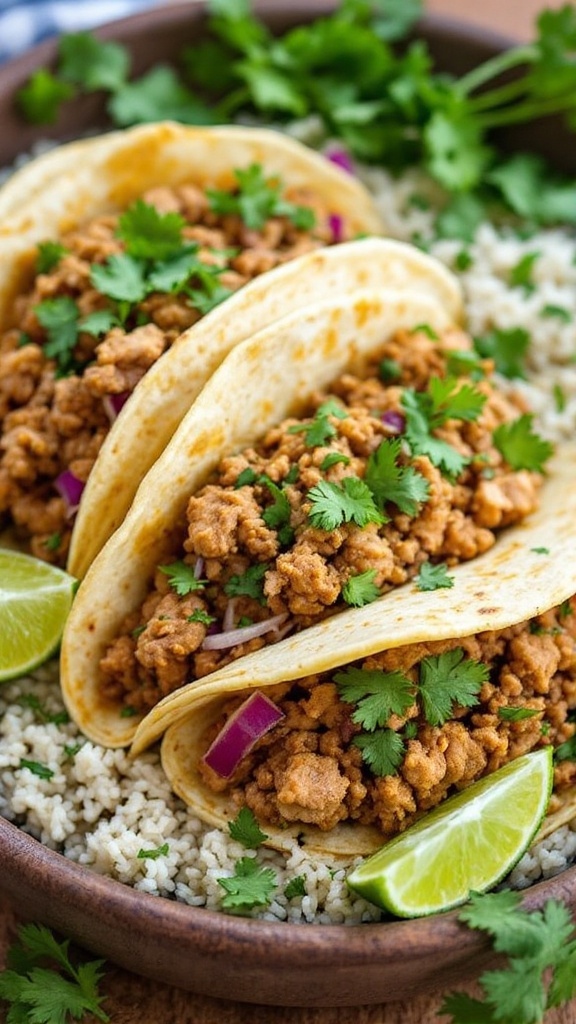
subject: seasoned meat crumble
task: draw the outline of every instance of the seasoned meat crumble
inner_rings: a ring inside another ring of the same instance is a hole
[[[104,698],[144,712],[169,692],[283,636],[306,627],[349,606],[362,604],[414,577],[424,562],[452,564],[477,556],[492,547],[498,530],[520,521],[536,507],[541,474],[510,467],[494,443],[494,430],[520,416],[519,405],[498,393],[489,381],[490,364],[484,364],[486,376],[472,389],[479,413],[468,419],[448,418],[433,434],[462,464],[457,476],[442,471],[429,454],[414,454],[406,440],[406,394],[421,394],[446,377],[450,354],[470,345],[468,337],[454,329],[437,339],[421,328],[413,333],[402,331],[387,341],[364,377],[346,373],[325,393],[317,393],[302,417],[286,419],[251,448],[222,459],[215,478],[189,499],[183,530],[183,548],[157,570],[144,605],[129,615],[100,662]],[[396,490],[386,492],[376,508],[376,496],[394,479]],[[452,380],[455,389],[471,386],[466,379]],[[415,490],[407,501],[400,491],[409,484]],[[381,476],[377,471],[381,452],[387,460]],[[391,361],[395,369],[393,383],[386,379]]]
[[[461,639],[411,645],[371,656],[354,666],[363,671],[400,672],[414,683],[423,659],[461,649],[465,657],[487,666],[488,674],[471,706],[455,705],[444,723],[431,725],[417,693],[404,715],[393,714],[384,725],[402,739],[403,750],[396,771],[377,776],[364,761],[362,749],[355,742],[363,728],[354,718],[355,704],[344,702],[339,692],[337,671],[266,689],[266,693],[286,715],[243,759],[229,779],[223,779],[202,761],[199,766],[205,784],[215,791],[229,790],[235,804],[249,806],[259,821],[276,824],[303,822],[328,830],[345,821],[376,826],[388,838],[405,829],[422,813],[432,809],[447,797],[517,757],[543,745],[557,747],[575,735],[576,722],[576,598],[571,603],[504,630],[488,632]],[[555,770],[555,792],[576,783],[576,761],[558,760]],[[206,749],[245,697],[230,698],[221,717],[206,737]]]
[[[65,235],[60,242],[38,246],[37,274],[28,291],[15,300],[11,321],[0,335],[0,522],[12,523],[21,541],[39,558],[65,565],[74,511],[57,485],[61,474],[68,473],[85,483],[122,399],[129,394],[156,360],[210,307],[257,276],[308,251],[335,241],[322,199],[309,191],[286,189],[285,198],[310,214],[311,228],[300,227],[287,216],[270,216],[259,229],[248,227],[237,213],[217,213],[212,209],[208,195],[191,184],[175,188],[154,188],[140,200],[163,217],[176,216],[181,224],[181,242],[206,270],[203,277],[191,274],[186,285],[147,288],[144,296],[132,302],[122,301],[118,289],[119,257],[126,258],[127,244],[120,229],[122,215],[104,215]],[[111,269],[107,285],[97,273]]]

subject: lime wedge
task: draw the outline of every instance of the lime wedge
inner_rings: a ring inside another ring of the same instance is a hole
[[[448,799],[355,868],[347,877],[348,886],[373,903],[400,917],[417,917],[439,912],[465,902],[471,891],[483,892],[493,887],[509,872],[525,851],[538,830],[547,808],[553,784],[552,747],[546,747],[521,756]]]
[[[0,681],[5,681],[25,674],[45,661],[58,647],[65,622],[71,606],[76,580],[64,571],[25,554],[12,550],[0,549]]]

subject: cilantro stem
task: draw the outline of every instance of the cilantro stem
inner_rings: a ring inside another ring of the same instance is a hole
[[[539,53],[538,48],[532,44],[515,48],[496,55],[473,69],[458,80],[458,89],[463,95],[467,95],[487,82],[506,71],[518,65],[534,63],[538,59]]]
[[[530,100],[523,104],[478,116],[476,120],[477,125],[484,131],[492,128],[534,120],[550,114],[554,115],[570,109],[576,109],[576,97],[573,92],[563,98],[553,97],[541,101]]]
[[[487,109],[492,109],[514,100],[526,94],[528,90],[526,79],[520,78],[497,88],[483,92],[479,96],[469,99],[469,107],[476,112]]]
[[[214,109],[215,118],[224,123],[229,120],[233,114],[245,105],[249,105],[251,97],[250,91],[246,86],[242,86],[231,92],[218,103]]]

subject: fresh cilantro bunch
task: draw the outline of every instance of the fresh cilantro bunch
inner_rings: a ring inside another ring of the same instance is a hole
[[[549,900],[541,910],[528,912],[522,908],[520,894],[506,890],[483,895],[472,894],[470,902],[460,913],[459,919],[471,927],[487,932],[493,940],[494,950],[508,956],[508,965],[502,969],[485,972],[479,979],[485,998],[476,999],[464,993],[452,993],[446,997],[439,1011],[439,1015],[449,1015],[453,1024],[541,1024],[547,1010],[567,1002],[576,995],[576,928],[567,908],[561,901]]]
[[[97,1020],[106,1022],[110,1019],[101,1007],[102,998],[98,992],[98,983],[102,976],[102,960],[81,963],[75,966],[69,956],[69,941],[58,942],[49,930],[42,925],[28,924],[19,929],[18,942],[9,949],[6,970],[0,974],[0,999],[6,1000],[10,1005],[6,1019],[7,1024],[66,1024],[71,1019],[77,1020],[90,1012]]]

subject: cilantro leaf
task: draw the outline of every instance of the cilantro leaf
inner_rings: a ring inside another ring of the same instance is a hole
[[[59,42],[59,74],[66,80],[82,86],[88,92],[104,89],[114,92],[124,85],[129,72],[129,53],[125,47],[111,41],[101,41],[88,31],[62,35]]]
[[[493,431],[493,443],[510,467],[514,470],[525,469],[541,473],[544,469],[544,465],[553,453],[553,445],[539,436],[532,428],[533,418],[532,414],[523,414],[514,420],[500,425]]]
[[[504,721],[521,721],[536,716],[542,713],[537,709],[524,707],[504,706],[498,707],[498,717]]]
[[[508,378],[522,378],[526,376],[524,368],[524,360],[530,344],[530,334],[523,328],[516,328],[506,329],[494,328],[485,335],[474,339],[474,347],[481,357],[493,359],[495,368],[497,372]]]
[[[380,595],[380,590],[374,581],[377,574],[377,569],[371,569],[359,574],[350,576],[342,587],[342,598],[348,605],[356,607],[361,607],[376,600]]]
[[[188,623],[192,623],[196,622],[208,626],[212,624],[216,620],[214,616],[211,615],[204,610],[197,607],[187,618]]]
[[[73,351],[78,339],[78,327],[79,311],[76,303],[70,296],[62,296],[45,300],[38,305],[34,309],[39,322],[46,330],[48,338],[43,347],[46,357],[55,359],[59,374],[65,374],[71,372],[75,367],[73,355]]]
[[[406,417],[406,428],[405,435],[413,454],[427,456],[433,464],[451,477],[458,478],[468,460],[451,445],[444,441],[433,436],[430,432],[431,427],[428,418],[426,396],[418,393],[414,389],[406,388],[402,396],[402,404]]]
[[[226,894],[222,899],[222,908],[228,910],[238,910],[243,913],[257,906],[265,906],[270,903],[273,892],[277,885],[277,880],[273,870],[259,865],[256,859],[251,857],[245,857],[236,862],[234,875],[230,877],[222,877],[217,879],[218,884],[224,889]]]
[[[414,703],[414,686],[411,680],[398,671],[386,673],[380,670],[368,670],[350,667],[335,674],[333,678],[338,688],[341,699],[348,703],[355,703],[357,706],[352,716],[353,721],[369,731],[385,726],[392,714],[403,716]]]
[[[337,434],[337,430],[327,417],[331,415],[339,419],[345,419],[348,415],[336,401],[329,399],[320,405],[310,423],[297,424],[288,428],[289,433],[295,433],[304,432],[306,444],[311,447],[322,446]],[[340,455],[340,461],[348,457]]]
[[[28,769],[33,774],[42,779],[49,780],[54,776],[54,771],[44,764],[43,763],[23,758],[20,758],[19,767]]]
[[[311,230],[315,223],[315,215],[312,209],[291,203],[282,198],[281,191],[282,184],[278,179],[265,177],[262,165],[254,163],[245,169],[236,168],[234,172],[238,185],[236,193],[213,189],[206,189],[211,209],[217,214],[237,214],[249,229],[259,230],[264,226],[267,220],[273,217],[287,217],[298,229]]]
[[[262,481],[270,492],[274,499],[273,503],[265,508],[262,513],[262,519],[269,528],[277,530],[279,535],[280,543],[284,545],[290,543],[293,537],[293,531],[290,526],[291,510],[291,506],[286,493],[271,480],[266,476]]]
[[[381,777],[395,774],[402,760],[404,753],[404,741],[401,735],[391,729],[380,729],[372,733],[363,733],[353,738],[353,743],[361,749],[363,759],[375,775]]]
[[[138,79],[127,83],[113,95],[108,105],[108,111],[117,125],[124,127],[135,124],[166,120],[173,120],[188,124],[209,125],[214,123],[217,119],[214,113],[185,86],[181,82],[173,68],[163,65],[158,65]]]
[[[382,510],[387,502],[392,503],[402,512],[410,516],[416,516],[420,506],[429,498],[429,482],[414,467],[398,465],[398,459],[402,450],[402,440],[397,438],[383,440],[376,451],[371,454],[368,460],[364,479]]]
[[[206,581],[197,578],[193,567],[181,561],[176,561],[167,565],[158,566],[159,571],[167,576],[171,587],[178,595],[182,597],[200,590],[204,589]]]
[[[340,463],[346,465],[350,463],[350,457],[340,452],[335,451],[327,453],[320,466],[321,471],[324,472],[333,466]]]
[[[77,322],[79,330],[95,336],[106,334],[112,327],[121,325],[118,317],[110,310],[96,310]]]
[[[486,396],[473,385],[466,383],[462,384],[456,379],[452,377],[431,377],[424,407],[430,424],[431,430],[442,425],[451,419],[463,421],[475,421],[479,416],[486,401]]]
[[[299,875],[290,879],[284,889],[284,896],[289,900],[298,897],[302,897],[306,895],[306,879],[305,875]]]
[[[185,220],[179,213],[172,211],[162,213],[154,206],[139,198],[126,210],[120,216],[116,233],[125,243],[126,252],[137,259],[165,260],[181,250],[183,244],[182,235]],[[196,245],[193,252],[197,251]]]
[[[353,522],[362,528],[370,522],[381,523],[385,520],[374,502],[371,491],[365,482],[353,476],[343,478],[341,485],[322,480],[308,492],[307,497],[311,504],[309,518],[313,526],[328,531],[332,531],[344,523]]]
[[[52,240],[48,240],[39,243],[37,247],[38,252],[36,260],[36,274],[48,274],[59,263],[61,259],[68,251],[61,243]]]
[[[421,660],[419,672],[419,695],[421,699],[425,716],[429,724],[438,726],[443,724],[451,715],[454,705],[472,706],[478,703],[478,694],[484,681],[489,678],[489,667],[468,657],[462,648],[456,648],[439,655],[429,656]]]
[[[240,809],[235,819],[228,823],[228,828],[231,838],[239,842],[248,849],[255,849],[268,838],[267,834],[262,831],[251,809],[245,806]]]
[[[576,185],[571,181],[566,181],[552,171],[543,159],[534,154],[519,153],[506,160],[501,161],[489,172],[488,179],[501,193],[509,207],[520,216],[542,224],[551,224],[559,222],[576,223]]]
[[[8,969],[0,974],[0,998],[8,1001],[11,1005],[7,1020],[32,1024],[66,1024],[70,1016],[76,1019],[90,1013],[100,1021],[106,1022],[110,1019],[101,1007],[102,998],[98,993],[98,983],[102,975],[102,960],[84,962],[75,967],[68,956],[69,941],[58,942],[45,926],[30,924],[21,927],[18,934],[18,940],[8,951]],[[44,961],[57,965],[59,970],[42,966]]]
[[[529,252],[522,256],[518,263],[511,269],[509,281],[511,287],[523,288],[528,293],[534,291],[535,287],[532,276],[535,264],[540,256],[540,252]]]
[[[224,586],[224,590],[227,595],[232,597],[237,596],[247,596],[259,601],[261,604],[265,604],[264,591],[264,577],[269,567],[267,563],[258,563],[249,567],[245,573],[231,576]]]
[[[448,589],[453,587],[454,583],[453,577],[449,577],[446,563],[433,564],[428,561],[424,561],[421,565],[415,579],[416,587],[421,591],[432,591],[444,588]]]
[[[121,302],[135,303],[142,301],[148,290],[143,263],[125,253],[111,255],[104,264],[93,264],[90,273],[90,279],[95,288],[104,295]]]
[[[34,72],[30,79],[17,93],[17,104],[27,121],[32,124],[53,124],[56,120],[62,103],[74,96],[75,89],[68,83],[62,81],[46,69],[41,68]]]
[[[137,856],[138,859],[149,859],[154,860],[158,859],[162,856],[167,856],[169,852],[169,844],[166,842],[159,847],[151,849],[146,849],[142,848],[138,851]]]

